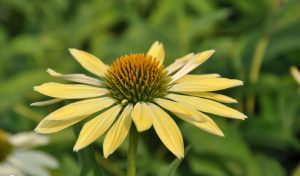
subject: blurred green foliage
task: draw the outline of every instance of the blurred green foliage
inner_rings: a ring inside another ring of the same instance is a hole
[[[300,0],[259,0],[255,1],[227,0],[222,1],[214,0],[142,0],[138,1],[128,0],[101,1],[97,0],[53,0],[49,1],[31,0],[0,0],[0,127],[12,132],[32,130],[45,115],[61,105],[42,108],[30,108],[29,103],[45,98],[31,90],[33,86],[52,80],[44,71],[49,67],[64,73],[86,72],[72,58],[66,48],[78,48],[90,52],[109,63],[114,59],[126,53],[145,52],[155,40],[162,41],[166,49],[167,65],[176,58],[190,52],[197,52],[207,49],[214,48],[217,52],[212,58],[196,70],[197,73],[219,73],[225,77],[241,79],[245,82],[244,86],[223,92],[238,99],[239,103],[234,107],[250,116],[247,120],[240,122],[215,117],[227,137],[222,138],[208,134],[195,127],[178,121],[184,136],[186,146],[191,145],[191,149],[182,162],[176,160],[172,162],[173,157],[163,146],[153,131],[144,132],[139,143],[138,164],[138,175],[192,175],[227,176],[270,176],[299,175],[300,164],[300,108],[298,87],[289,74],[290,65],[300,66]],[[53,171],[53,175],[78,175],[80,171],[79,162],[72,148],[75,142],[75,137],[72,128],[52,135],[52,144],[42,149],[51,153],[61,161],[60,169]],[[98,144],[91,146],[97,150],[96,158],[102,171],[107,175],[123,175],[126,167],[127,142],[107,160],[102,158],[101,139]]]

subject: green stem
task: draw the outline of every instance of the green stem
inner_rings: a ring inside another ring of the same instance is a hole
[[[129,142],[128,157],[127,176],[136,176],[136,165],[135,167],[136,161],[137,146],[138,142],[138,134],[137,130],[133,127],[130,132],[129,138]]]

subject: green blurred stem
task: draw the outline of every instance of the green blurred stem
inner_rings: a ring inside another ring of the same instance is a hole
[[[136,157],[138,142],[138,133],[136,129],[135,128],[131,128],[131,129],[129,137],[129,141],[128,158],[127,175],[128,176],[136,176]]]
[[[259,77],[259,72],[260,74],[261,67],[267,46],[268,46],[269,40],[267,36],[263,36],[259,41],[256,47],[252,61],[252,63],[250,69],[249,78],[251,85],[254,85],[257,81]],[[247,110],[249,114],[253,113],[255,104],[255,97],[253,93],[250,93],[247,100]]]

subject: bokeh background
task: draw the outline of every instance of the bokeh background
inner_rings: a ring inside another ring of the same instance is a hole
[[[184,137],[186,146],[192,146],[181,163],[164,147],[152,130],[142,133],[138,152],[138,175],[147,176],[155,175],[251,176],[269,176],[300,175],[300,98],[299,87],[288,72],[292,65],[300,67],[300,0],[294,0],[168,0],[141,1],[129,0],[114,0],[110,1],[90,0],[0,0],[0,127],[11,133],[33,130],[37,124],[44,116],[61,106],[61,104],[38,108],[28,106],[32,102],[46,99],[47,98],[33,91],[32,87],[48,81],[61,81],[52,78],[44,71],[49,67],[63,73],[73,73],[86,72],[71,56],[67,49],[74,48],[85,50],[99,57],[107,63],[111,63],[116,58],[127,53],[146,52],[153,42],[157,40],[163,42],[166,50],[167,64],[189,52],[197,52],[212,48],[217,51],[212,58],[197,69],[194,73],[219,73],[225,77],[241,79],[246,85],[222,92],[237,99],[239,103],[231,106],[245,113],[249,118],[244,121],[235,121],[218,117],[214,117],[225,134],[225,138],[214,136],[192,126],[178,121]],[[102,158],[101,138],[91,149],[96,149],[97,165],[82,161],[72,150],[76,138],[73,129],[70,128],[50,136],[52,143],[41,149],[55,156],[60,161],[60,169],[50,171],[56,176],[78,175],[83,165],[94,167],[107,175],[124,175],[126,167],[127,140],[108,160]],[[87,149],[83,152],[86,157],[94,156],[90,151],[96,151]],[[93,175],[93,169],[85,175]]]

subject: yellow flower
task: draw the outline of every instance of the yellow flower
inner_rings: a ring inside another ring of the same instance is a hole
[[[85,69],[99,77],[99,80],[82,74],[62,74],[50,69],[46,71],[52,76],[82,84],[73,84],[47,83],[34,87],[35,90],[43,94],[55,98],[47,101],[33,103],[32,105],[41,106],[58,102],[67,99],[79,99],[81,100],[65,106],[53,112],[43,119],[35,130],[40,133],[51,133],[59,131],[72,125],[88,117],[97,112],[101,112],[85,124],[82,129],[73,150],[77,151],[91,144],[107,131],[104,141],[103,148],[104,157],[108,157],[111,154],[121,145],[128,134],[133,120],[138,133],[147,130],[153,126],[157,134],[165,146],[180,159],[184,156],[184,145],[181,133],[174,120],[170,117],[169,113],[208,132],[221,136],[224,135],[217,125],[206,113],[237,119],[243,119],[248,118],[243,114],[220,103],[236,103],[236,100],[223,95],[211,92],[242,85],[244,83],[239,80],[223,78],[218,74],[207,74],[201,75],[187,74],[190,72],[208,59],[214,53],[214,49],[195,54],[189,54],[175,60],[174,63],[164,68],[163,64],[165,53],[162,43],[155,42],[146,54],[133,54],[122,56],[113,62],[111,66],[106,65],[98,58],[86,52],[75,49],[70,49],[71,54]]]

